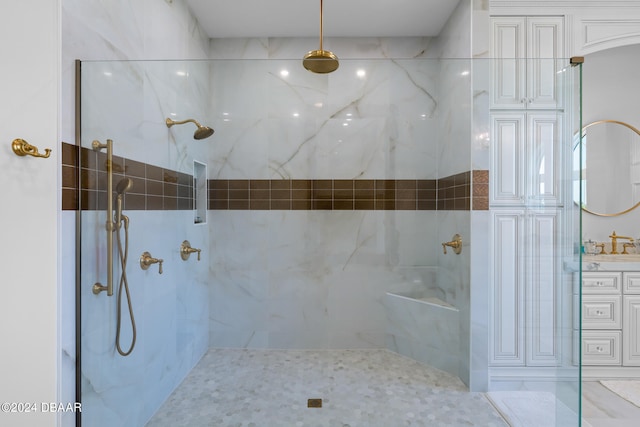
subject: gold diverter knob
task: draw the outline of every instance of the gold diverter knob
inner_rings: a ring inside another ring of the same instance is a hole
[[[201,249],[192,248],[189,241],[187,240],[186,240],[182,242],[180,250],[181,258],[186,261],[190,258],[191,253],[196,253],[196,251],[198,255],[196,260],[200,261],[200,259]]]
[[[146,251],[141,255],[140,260],[140,266],[143,270],[147,270],[148,269],[150,265],[158,263],[159,265],[159,274],[163,273],[162,267],[163,259],[153,258],[149,252]]]
[[[459,234],[455,234],[452,241],[443,243],[442,242],[443,252],[445,255],[447,252],[446,247],[448,246],[452,248],[453,248],[455,254],[460,254],[462,249],[462,240],[460,235]]]

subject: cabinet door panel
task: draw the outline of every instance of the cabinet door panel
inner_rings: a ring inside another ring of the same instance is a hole
[[[633,295],[631,296],[624,296],[623,319],[623,365],[628,366],[640,366],[640,295]]]
[[[553,113],[527,113],[527,137],[528,145],[526,151],[529,162],[527,170],[529,179],[528,192],[530,202],[538,205],[555,206],[561,204],[561,182],[560,175],[562,163],[560,138],[562,134],[561,127],[562,121],[560,116]]]
[[[558,66],[567,64],[561,64],[563,56],[563,17],[542,17],[536,18],[528,17],[527,22],[527,108],[548,109],[561,108],[562,103],[560,98],[561,92],[558,87],[559,70]]]
[[[523,211],[519,210],[511,211],[502,210],[492,214],[492,246],[494,250],[490,289],[490,305],[489,310],[491,314],[490,337],[490,363],[494,366],[523,366],[525,361],[524,348],[524,268],[521,251],[524,244],[523,237]]]
[[[493,81],[491,103],[491,108],[525,109],[526,97],[526,68],[524,59],[526,47],[526,19],[522,17],[494,17],[492,21],[492,56],[497,59],[493,61],[492,77]]]
[[[621,331],[582,331],[582,361],[583,365],[604,365],[619,366],[621,363],[620,351],[621,345]]]
[[[640,273],[634,272],[625,272],[623,279],[623,288],[625,294],[640,294]]]
[[[621,290],[622,274],[619,272],[582,272],[582,290],[583,294],[620,294]]]
[[[495,205],[522,205],[524,201],[524,153],[525,117],[524,113],[492,114],[491,137],[491,162],[492,178],[490,182],[490,204]]]
[[[582,300],[582,329],[620,329],[622,326],[622,297],[618,295],[609,296],[605,295],[583,295]]]
[[[559,228],[559,218],[556,211],[529,211],[526,216],[528,245],[526,290],[528,303],[526,307],[527,315],[527,366],[554,366],[560,364],[560,316],[558,304],[560,297],[558,255],[557,257],[558,238],[561,234]]]

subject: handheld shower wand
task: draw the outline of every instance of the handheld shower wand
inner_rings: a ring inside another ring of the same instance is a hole
[[[127,223],[129,218],[122,214],[124,193],[131,190],[133,186],[133,181],[129,178],[124,178],[117,184],[116,189],[117,194],[116,201],[116,208],[114,222],[115,228],[118,229],[121,227],[123,218]]]
[[[116,348],[119,354],[123,356],[127,356],[132,352],[136,342],[137,333],[135,321],[126,273],[126,269],[128,256],[129,238],[128,232],[129,218],[122,213],[124,197],[124,193],[131,190],[133,186],[133,181],[129,178],[124,178],[116,185],[116,208],[114,216],[114,225],[117,241],[119,260],[120,258],[121,272],[120,281],[117,294],[117,314],[116,337]],[[132,340],[128,350],[123,350],[120,345],[120,338],[122,311],[121,309],[123,289],[126,294],[127,302],[132,330]],[[124,248],[121,236],[122,222],[124,222],[125,237],[124,242]]]

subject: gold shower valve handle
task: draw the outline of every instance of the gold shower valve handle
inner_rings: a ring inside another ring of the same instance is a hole
[[[50,157],[51,149],[45,149],[45,154],[39,153],[38,148],[30,144],[26,141],[22,139],[18,138],[13,140],[12,144],[12,148],[15,154],[19,156],[23,156],[30,155],[34,157],[45,158]]]
[[[163,259],[153,258],[149,252],[146,251],[141,255],[140,260],[140,266],[143,270],[147,270],[148,269],[150,265],[158,263],[159,265],[159,274],[163,273],[162,265],[163,261]]]
[[[453,248],[455,254],[460,254],[462,249],[462,240],[460,235],[456,233],[453,237],[452,241],[443,243],[442,242],[443,252],[445,254],[447,253],[446,248],[448,246],[452,248]]]
[[[190,256],[191,253],[193,253],[197,252],[198,256],[197,255],[197,260],[200,261],[201,259],[200,255],[201,253],[201,249],[192,248],[189,241],[186,240],[182,242],[180,250],[181,258],[186,261]]]

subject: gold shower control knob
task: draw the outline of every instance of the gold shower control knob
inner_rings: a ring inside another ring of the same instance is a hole
[[[143,270],[147,270],[148,269],[150,265],[158,263],[159,265],[159,274],[163,273],[162,267],[163,259],[153,258],[149,252],[146,251],[141,255],[140,260],[140,266]]]
[[[455,254],[460,254],[462,249],[462,239],[460,235],[456,233],[453,237],[452,241],[442,243],[443,251],[444,255],[448,252],[446,251],[447,246],[453,248]]]
[[[197,252],[198,255],[197,260],[200,261],[200,259],[201,249],[192,248],[189,241],[187,240],[186,240],[182,242],[180,250],[181,257],[184,261],[188,260],[191,254]]]

